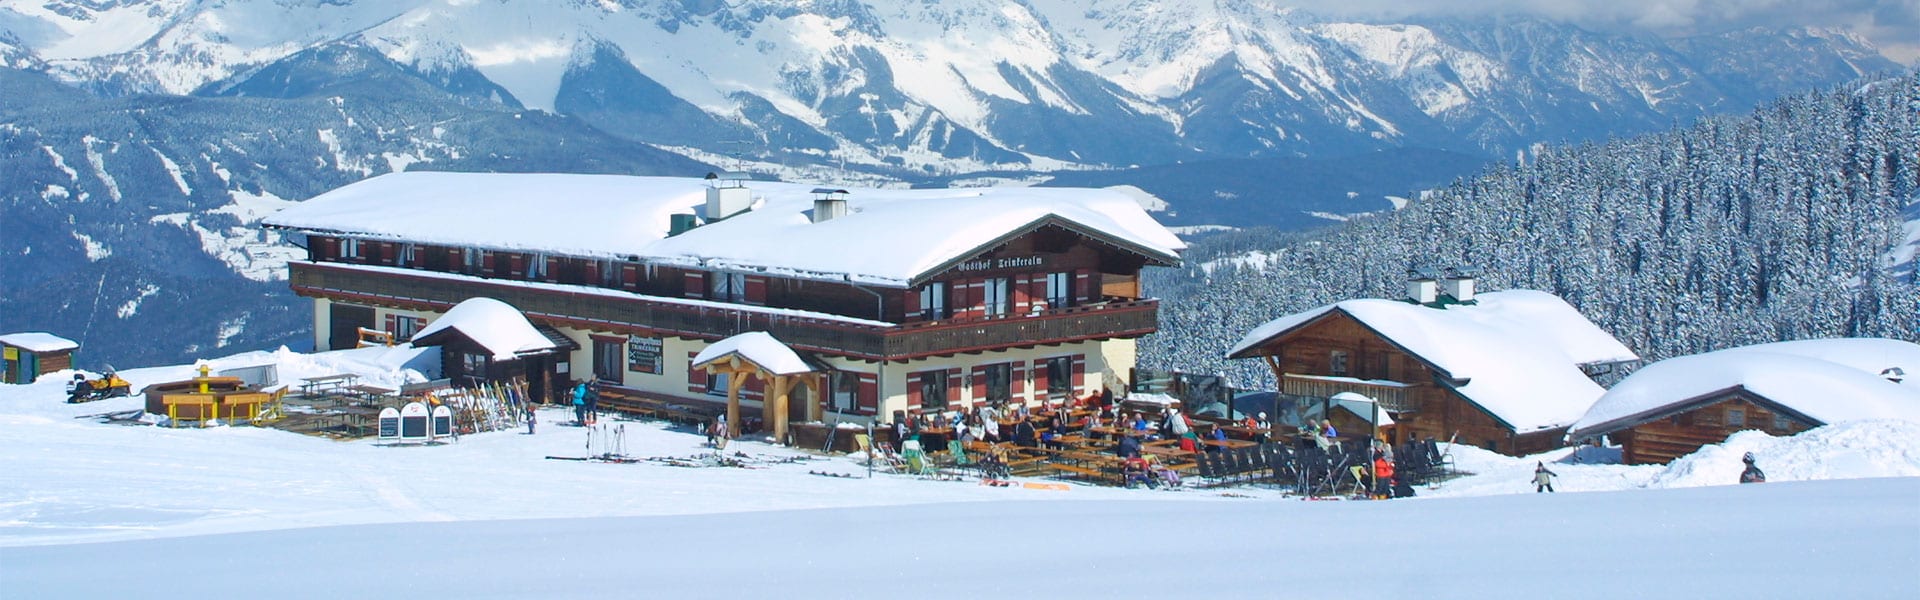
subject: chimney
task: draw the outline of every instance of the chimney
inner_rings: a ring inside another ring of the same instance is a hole
[[[1475,279],[1480,273],[1479,268],[1467,266],[1446,268],[1445,283],[1445,293],[1458,303],[1470,303],[1474,301],[1475,291]]]
[[[703,215],[706,221],[713,222],[730,217],[748,209],[752,202],[751,190],[744,185],[751,177],[745,172],[726,172],[708,173],[705,177],[708,181],[705,210]]]
[[[1416,304],[1426,305],[1436,303],[1438,288],[1438,278],[1432,269],[1425,268],[1409,269],[1407,285],[1407,300]]]
[[[815,196],[813,209],[811,215],[811,222],[819,223],[843,216],[847,213],[848,208],[846,196],[849,192],[843,189],[825,188],[817,188],[811,191]]]

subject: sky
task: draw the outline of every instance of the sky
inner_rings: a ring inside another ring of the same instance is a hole
[[[1920,62],[1920,0],[1442,0],[1296,0],[1287,3],[1322,14],[1367,17],[1526,15],[1570,22],[1587,28],[1606,30],[1649,30],[1668,35],[1715,32],[1754,26],[1779,27],[1807,26],[1848,28],[1872,41],[1893,59],[1912,66]]]

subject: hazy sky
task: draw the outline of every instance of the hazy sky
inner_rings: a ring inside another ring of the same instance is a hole
[[[1747,26],[1796,26],[1847,27],[1873,41],[1894,59],[1913,66],[1920,57],[1920,0],[1297,0],[1284,2],[1319,13],[1360,16],[1447,16],[1501,14],[1524,14],[1571,22],[1594,29],[1653,30],[1667,35],[1718,31]]]

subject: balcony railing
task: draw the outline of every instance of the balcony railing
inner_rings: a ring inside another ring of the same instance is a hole
[[[481,278],[425,272],[416,274],[324,263],[291,262],[291,287],[300,295],[439,312],[472,297],[489,297],[508,303],[534,319],[589,329],[714,340],[749,331],[764,331],[795,348],[876,360],[897,360],[1054,343],[1141,336],[1157,328],[1157,300],[1113,300],[1019,316],[892,325],[796,314],[786,310],[670,300],[588,288],[489,281]]]
[[[1287,373],[1282,378],[1282,393],[1291,395],[1321,398],[1328,398],[1343,392],[1353,392],[1372,398],[1383,410],[1393,413],[1418,412],[1419,406],[1411,385],[1397,382],[1371,382],[1349,378],[1306,375]]]

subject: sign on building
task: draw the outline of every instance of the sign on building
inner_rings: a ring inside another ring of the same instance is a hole
[[[663,374],[663,338],[651,337],[630,336],[628,340],[628,367],[630,371],[651,374]]]

